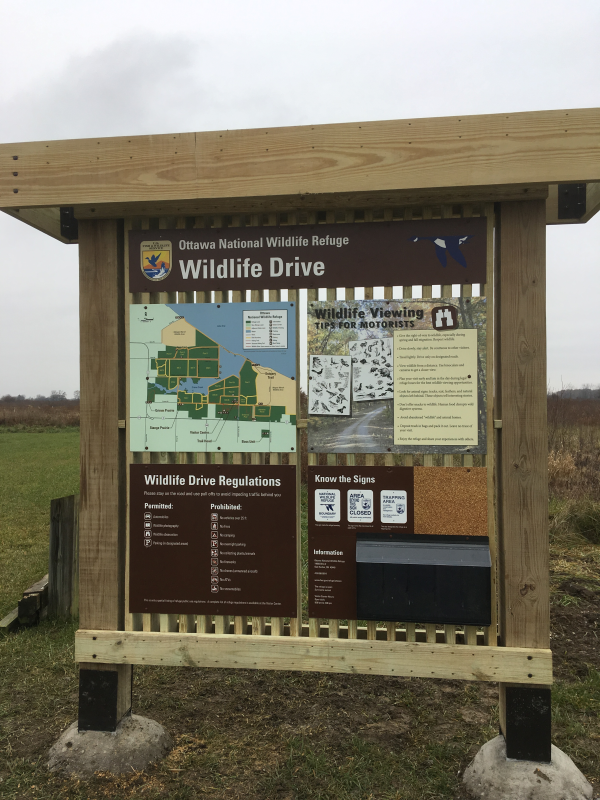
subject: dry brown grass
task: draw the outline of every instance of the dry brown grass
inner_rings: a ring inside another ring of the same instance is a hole
[[[50,400],[44,400],[24,399],[26,400],[0,401],[0,429],[16,431],[27,429],[78,427],[80,423],[80,413],[79,400],[64,400],[57,402]]]
[[[564,398],[553,394],[548,400],[548,469],[549,489],[551,498],[571,501],[582,499],[600,501],[600,399],[583,400]]]

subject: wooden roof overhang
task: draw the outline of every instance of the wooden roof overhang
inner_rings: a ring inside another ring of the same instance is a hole
[[[600,209],[600,109],[594,108],[241,130],[0,144],[0,209],[61,241],[60,207],[73,208],[76,219],[140,216],[160,217],[304,210],[508,201],[547,198],[547,224],[585,222]],[[586,212],[571,218],[558,218],[559,184],[585,184]]]

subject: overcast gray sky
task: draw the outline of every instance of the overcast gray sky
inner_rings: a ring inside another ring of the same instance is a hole
[[[266,0],[172,1],[136,0],[21,1],[3,0],[0,6],[0,76],[0,142],[157,133],[600,106],[600,5],[599,0],[474,2],[470,0],[410,2],[399,0],[305,0],[297,4]],[[0,394],[47,394],[54,389],[65,389],[70,396],[79,386],[77,246],[63,245],[0,213],[4,280],[1,314],[3,348]],[[600,384],[600,314],[591,313],[588,297],[600,296],[600,218],[598,214],[589,224],[548,227],[548,375],[550,386]]]

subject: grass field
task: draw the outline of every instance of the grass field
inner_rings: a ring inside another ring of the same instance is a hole
[[[196,798],[270,800],[452,800],[462,797],[461,774],[480,746],[498,733],[497,686],[493,684],[365,676],[149,667],[135,669],[133,711],[161,722],[174,737],[177,747],[164,761],[142,773],[124,777],[100,775],[85,783],[48,775],[45,762],[49,747],[77,715],[77,670],[72,658],[75,626],[46,621],[38,627],[0,638],[0,798],[58,800],[137,799],[191,800]],[[580,475],[560,469],[552,478],[551,533],[553,646],[556,682],[553,689],[553,740],[600,790],[600,541],[593,469],[582,478],[582,460],[594,458],[594,439],[591,433],[584,453],[572,449],[582,440],[572,424],[562,435],[561,460],[570,454]],[[78,491],[78,433],[65,428],[62,433],[0,433],[0,537],[1,601],[5,612],[14,606],[23,589],[47,571],[49,499]]]
[[[74,428],[52,433],[0,433],[0,511],[0,618],[15,606],[23,591],[48,571],[49,508],[51,499],[72,494],[79,490],[79,428]]]

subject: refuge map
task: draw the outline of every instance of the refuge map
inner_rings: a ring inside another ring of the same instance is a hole
[[[288,452],[296,450],[296,306],[290,303],[230,303],[224,304],[175,304],[131,305],[130,310],[130,449],[134,452]]]

